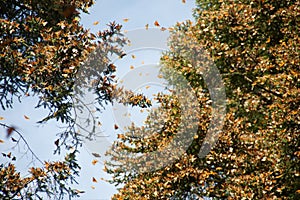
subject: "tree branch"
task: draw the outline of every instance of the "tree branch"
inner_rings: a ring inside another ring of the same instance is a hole
[[[22,133],[15,129],[12,131],[16,132],[23,141],[25,144],[27,148],[36,160],[37,160],[42,164],[44,164],[41,159],[37,156],[31,148],[27,141],[23,136]],[[1,126],[8,129],[11,128],[12,128],[12,127],[2,123],[0,123],[0,127]]]

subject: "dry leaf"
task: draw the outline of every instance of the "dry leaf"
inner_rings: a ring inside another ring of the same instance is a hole
[[[0,116],[0,120],[5,120],[3,119],[5,118]]]
[[[145,27],[146,30],[148,30],[149,26],[149,24],[146,24]]]
[[[125,23],[129,21],[129,19],[128,18],[124,18],[123,20]]]
[[[134,69],[134,65],[133,67],[131,64],[130,69]]]
[[[4,143],[4,141],[0,139],[0,143]]]
[[[94,25],[98,25],[99,23],[99,21],[96,21],[92,24]]]
[[[25,115],[24,115],[24,118],[27,120],[31,119],[27,116]]]

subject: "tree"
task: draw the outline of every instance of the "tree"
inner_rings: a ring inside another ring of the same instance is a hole
[[[109,63],[108,55],[114,53],[118,55],[123,54],[117,46],[122,46],[125,42],[120,33],[121,25],[114,23],[109,24],[108,30],[100,31],[95,35],[91,33],[79,23],[80,12],[88,12],[88,8],[94,4],[92,0],[75,1],[71,0],[48,0],[44,1],[32,0],[5,0],[0,2],[0,50],[1,54],[0,63],[0,103],[2,109],[12,109],[14,100],[21,100],[22,96],[38,96],[39,100],[35,108],[44,108],[49,111],[47,116],[38,123],[45,123],[51,119],[55,119],[66,126],[65,130],[59,134],[59,138],[54,142],[57,148],[55,152],[60,153],[63,145],[69,153],[65,156],[65,160],[46,162],[40,160],[34,153],[20,131],[2,122],[0,125],[7,129],[7,137],[12,142],[18,144],[23,141],[35,159],[39,162],[40,167],[33,167],[29,169],[30,175],[26,177],[21,176],[15,167],[14,162],[17,158],[11,153],[1,153],[8,161],[0,165],[0,199],[28,199],[48,197],[52,199],[62,199],[66,193],[70,197],[76,196],[82,192],[71,188],[71,184],[76,181],[80,168],[76,160],[76,156],[82,143],[82,137],[76,132],[76,116],[74,116],[74,102],[76,98],[75,94],[80,94],[80,86],[89,84],[94,80],[94,91],[97,95],[97,102],[100,104],[111,101],[113,86],[112,75],[115,70],[115,66]],[[86,79],[81,80],[81,85],[75,85],[76,77],[83,77],[87,75]],[[13,131],[18,136],[12,137]],[[81,72],[81,76],[76,75]],[[95,70],[102,69],[102,71]]]
[[[176,70],[183,75],[193,88],[198,98],[200,111],[198,124],[199,128],[190,146],[175,162],[154,171],[138,172],[134,158],[124,158],[124,152],[143,154],[162,148],[178,133],[178,124],[180,120],[180,113],[174,112],[174,107],[180,109],[173,94],[158,98],[162,109],[167,110],[167,115],[158,116],[156,110],[151,114],[146,123],[146,127],[131,127],[127,133],[119,135],[119,139],[109,153],[113,159],[107,163],[107,172],[113,175],[112,183],[124,185],[112,199],[200,199],[205,196],[220,199],[299,199],[300,195],[300,165],[299,124],[300,120],[299,109],[299,92],[300,60],[299,49],[300,41],[299,20],[300,2],[295,0],[281,1],[261,0],[249,1],[243,0],[239,1],[229,0],[216,1],[196,0],[197,8],[194,13],[196,21],[194,25],[190,22],[177,24],[172,33],[169,52],[162,56],[162,62],[166,67]],[[206,61],[196,58],[203,48],[207,51],[220,72],[224,81],[226,90],[227,104],[224,126],[216,144],[207,156],[203,158],[199,156],[200,148],[206,133],[212,107],[209,103],[210,97],[203,79],[197,72]],[[125,167],[123,163],[132,163]],[[170,119],[167,123],[164,119]]]

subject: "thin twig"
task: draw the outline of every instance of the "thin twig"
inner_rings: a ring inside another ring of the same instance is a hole
[[[14,128],[14,132],[16,132],[23,141],[25,144],[28,150],[31,152],[32,156],[42,164],[44,164],[41,160],[34,152],[29,145],[27,141],[23,136],[22,133],[15,129]],[[2,123],[0,123],[0,126],[2,126],[6,128],[12,128],[12,127]]]

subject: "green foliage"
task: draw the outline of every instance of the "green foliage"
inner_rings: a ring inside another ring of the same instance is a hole
[[[170,44],[170,50],[162,58],[162,62],[167,66],[175,69],[182,73],[193,87],[198,98],[200,111],[199,118],[199,129],[190,147],[176,162],[153,172],[138,173],[130,169],[108,163],[108,172],[115,175],[111,182],[125,184],[112,199],[200,199],[205,196],[221,199],[299,199],[300,165],[299,125],[300,119],[299,111],[300,65],[300,32],[299,28],[300,10],[300,1],[244,0],[239,1],[231,0],[213,1],[197,0],[197,8],[195,12],[196,21],[194,25],[190,22],[178,24],[173,31]],[[200,60],[197,64],[197,54],[204,53],[200,49],[205,49],[221,73],[225,84],[227,97],[227,113],[225,117],[225,124],[216,145],[205,158],[199,158],[198,154],[207,130],[211,106],[207,103],[210,99],[205,84],[197,72],[206,61]],[[130,152],[144,153],[145,146],[154,150],[166,144],[168,136],[177,134],[176,126],[172,125],[168,126],[175,128],[170,135],[163,129],[161,134],[151,134],[156,131],[146,129],[142,130],[138,127],[123,135],[116,151],[112,153],[113,159],[118,157],[118,152],[125,151],[129,148],[126,144],[130,144]],[[142,131],[142,135],[152,135],[151,140],[147,137],[135,138],[129,133]],[[153,128],[159,129],[163,118],[158,117],[148,123],[159,123]]]
[[[126,42],[122,38],[120,32],[121,26],[115,23],[109,24],[108,30],[100,31],[95,35],[91,33],[80,24],[80,12],[88,12],[88,8],[94,4],[93,0],[82,0],[78,1],[66,0],[48,0],[44,1],[36,0],[2,0],[0,4],[0,103],[2,110],[13,108],[13,101],[17,99],[20,101],[23,96],[37,96],[39,100],[35,108],[46,108],[49,114],[39,121],[45,123],[53,118],[67,127],[59,134],[59,138],[54,142],[57,148],[56,152],[60,153],[61,147],[65,146],[67,150],[73,152],[66,156],[64,161],[43,162],[36,156],[20,132],[14,127],[1,123],[0,125],[7,129],[7,137],[18,145],[23,142],[28,150],[33,154],[34,159],[39,161],[41,168],[31,168],[29,177],[23,177],[16,171],[14,163],[16,159],[9,154],[1,154],[7,158],[14,158],[1,165],[0,199],[38,199],[46,197],[52,199],[63,199],[67,194],[70,198],[83,192],[72,189],[71,185],[79,174],[80,167],[77,162],[76,157],[82,142],[80,137],[76,130],[76,122],[74,114],[74,94],[80,92],[80,86],[87,84],[96,79],[97,83],[93,89],[97,96],[97,101],[101,106],[103,102],[112,100],[113,80],[112,74],[115,70],[109,63],[108,55],[115,53],[119,56],[121,53],[117,45],[122,45]],[[82,81],[82,85],[74,85],[78,77],[85,77],[86,74],[87,79]],[[10,138],[13,132],[17,134],[18,138]],[[98,62],[91,63],[91,59]],[[95,56],[102,56],[98,58],[95,60]],[[116,42],[111,42],[117,38]],[[102,70],[97,70],[100,66]]]

